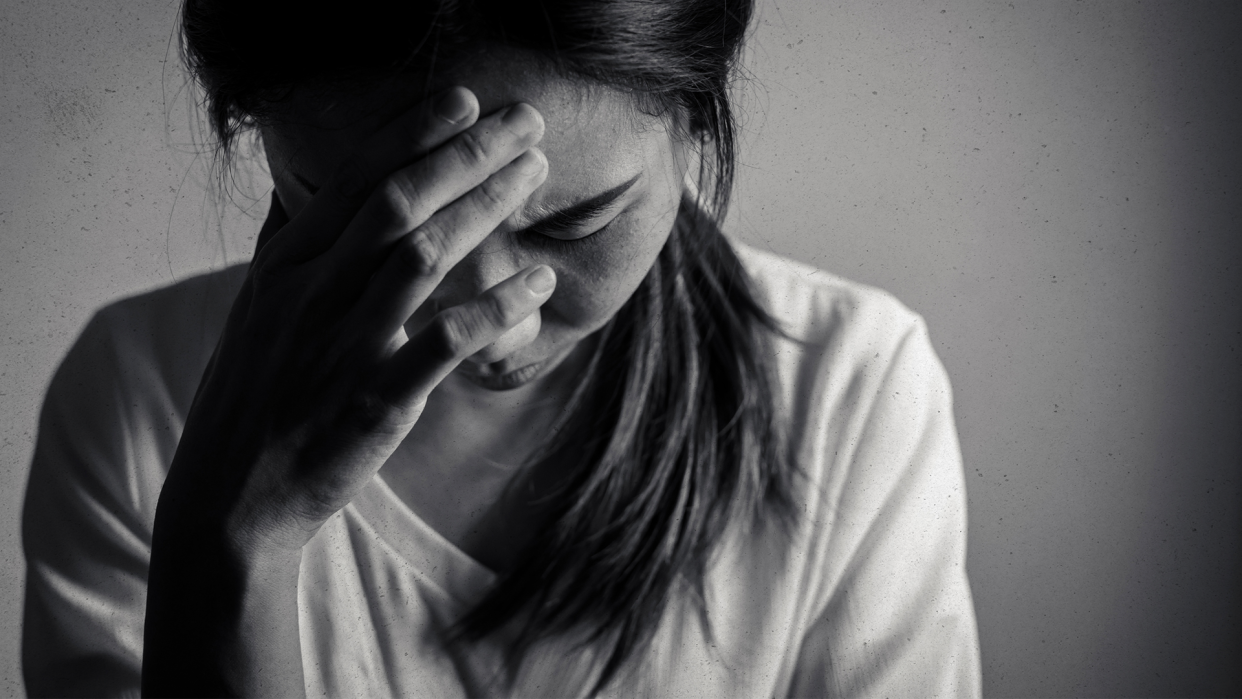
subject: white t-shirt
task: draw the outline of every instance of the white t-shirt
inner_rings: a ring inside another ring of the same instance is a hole
[[[706,578],[710,639],[689,604],[671,604],[650,649],[604,691],[604,696],[749,697],[789,696],[974,697],[981,693],[977,631],[965,570],[965,486],[947,376],[933,351],[922,319],[885,293],[773,255],[736,244],[762,302],[803,344],[780,340],[777,348],[781,409],[788,417],[797,461],[809,479],[797,494],[801,520],[793,537],[739,533],[727,539]],[[240,265],[112,304],[95,315],[56,373],[43,407],[22,531],[28,566],[22,653],[30,694],[138,694],[142,652],[146,575],[157,499],[195,390],[246,268]],[[304,550],[299,587],[299,614],[306,687],[310,696],[567,696],[584,694],[593,675],[592,654],[555,641],[535,649],[513,686],[500,690],[501,640],[463,647],[443,643],[441,633],[494,583],[493,573],[435,533],[377,477],[348,506],[329,520]]]

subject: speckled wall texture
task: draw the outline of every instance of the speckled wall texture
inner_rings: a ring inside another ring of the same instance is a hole
[[[761,0],[746,82],[738,87],[747,132],[732,228],[743,239],[891,291],[925,317],[953,380],[970,488],[970,568],[980,620],[987,694],[994,696],[1150,696],[1242,694],[1239,594],[1242,582],[1242,47],[1242,13],[1231,3],[1129,2],[929,2],[835,3],[818,0]],[[0,19],[0,561],[0,694],[21,694],[18,637],[23,576],[18,521],[39,401],[55,365],[94,308],[113,298],[246,257],[267,184],[251,168],[225,198],[211,193],[208,157],[200,156],[172,31],[177,3],[166,0],[115,2],[1,0]]]

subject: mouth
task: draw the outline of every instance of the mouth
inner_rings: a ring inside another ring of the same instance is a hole
[[[549,363],[545,360],[507,371],[503,371],[504,361],[481,365],[464,362],[458,366],[456,371],[469,381],[482,388],[494,391],[505,391],[515,389],[528,383],[538,377]]]

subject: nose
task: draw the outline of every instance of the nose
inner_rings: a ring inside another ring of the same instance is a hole
[[[504,243],[501,235],[493,233],[457,263],[446,275],[431,296],[442,309],[466,302],[522,270],[523,264],[513,247]]]
[[[430,298],[441,309],[470,302],[499,283],[523,271],[530,264],[522,258],[519,250],[503,234],[493,233],[449,271]],[[467,361],[484,364],[500,361],[535,339],[541,327],[540,312],[535,311]]]

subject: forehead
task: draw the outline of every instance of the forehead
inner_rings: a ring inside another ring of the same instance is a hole
[[[290,118],[282,118],[275,127],[296,143],[294,153],[287,154],[293,164],[311,170],[321,178],[365,137],[418,102],[426,94],[434,95],[455,84],[469,88],[478,99],[482,116],[519,101],[533,105],[545,119],[545,133],[538,147],[548,156],[549,175],[531,202],[553,207],[604,191],[671,157],[672,145],[666,120],[640,111],[633,96],[608,87],[562,76],[544,67],[540,62],[515,51],[499,50],[470,57],[422,79],[393,81],[374,88],[326,99],[322,93],[295,94],[290,104]]]

